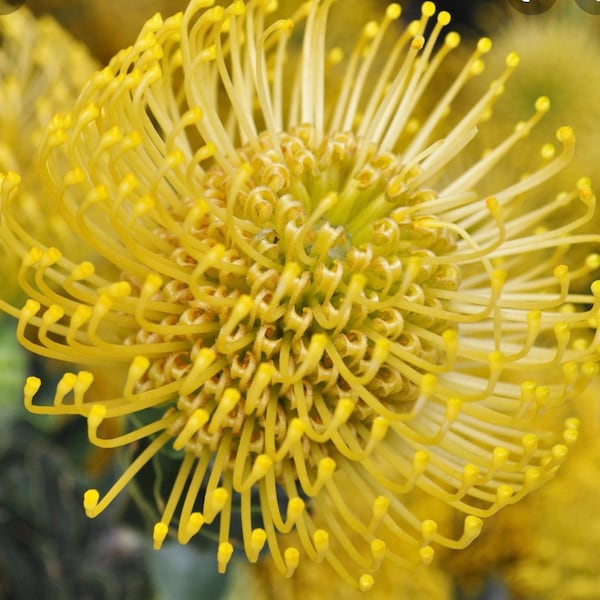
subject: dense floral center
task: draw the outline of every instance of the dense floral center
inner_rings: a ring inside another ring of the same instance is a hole
[[[375,414],[361,396],[371,393],[394,412],[410,412],[420,389],[405,373],[401,360],[387,356],[390,343],[396,344],[423,364],[439,364],[442,352],[427,341],[429,336],[445,332],[450,325],[437,315],[442,303],[428,292],[433,288],[457,289],[460,270],[452,264],[423,265],[423,257],[438,255],[454,247],[453,235],[431,217],[411,217],[402,209],[433,195],[429,192],[399,194],[408,187],[411,173],[396,156],[369,151],[369,157],[360,171],[355,166],[361,146],[351,134],[330,135],[316,148],[311,145],[312,129],[307,126],[284,134],[276,146],[267,134],[239,152],[240,168],[232,177],[217,166],[207,170],[199,188],[199,198],[191,199],[182,230],[212,248],[201,262],[187,253],[181,239],[166,236],[173,249],[170,260],[192,274],[191,284],[173,279],[152,299],[185,306],[178,319],[169,315],[164,324],[189,326],[191,348],[155,362],[139,385],[141,392],[187,377],[192,380],[177,401],[178,416],[170,431],[177,437],[196,410],[204,409],[213,417],[190,437],[185,446],[199,456],[208,446],[216,450],[226,429],[237,439],[250,415],[256,417],[249,433],[251,452],[263,453],[265,418],[274,421],[277,442],[284,441],[292,418],[309,419],[314,431],[322,435],[333,414],[353,429],[371,427]],[[156,334],[139,331],[137,341],[156,340]],[[397,308],[408,302],[416,311]]]

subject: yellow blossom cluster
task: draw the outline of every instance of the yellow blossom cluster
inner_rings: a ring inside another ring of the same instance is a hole
[[[266,549],[277,571],[290,578],[303,561],[326,562],[343,580],[363,592],[372,588],[380,565],[406,567],[432,562],[435,546],[461,550],[479,535],[484,520],[552,478],[578,434],[578,419],[556,422],[555,414],[598,373],[600,283],[573,293],[573,282],[590,277],[600,262],[594,253],[573,270],[564,263],[572,249],[597,245],[600,235],[581,232],[597,213],[595,197],[587,177],[538,201],[536,191],[564,168],[574,153],[575,135],[568,125],[557,128],[555,143],[534,144],[528,135],[550,108],[548,97],[535,98],[530,116],[506,130],[500,141],[482,156],[468,150],[520,60],[511,52],[491,85],[459,114],[450,110],[457,96],[481,70],[492,41],[481,38],[452,83],[443,90],[434,84],[461,38],[447,29],[451,16],[424,1],[420,17],[398,32],[399,4],[388,5],[380,21],[367,22],[347,47],[332,46],[327,32],[336,7],[334,0],[309,0],[282,18],[271,0],[237,0],[223,7],[209,0],[191,0],[183,14],[148,19],[137,39],[89,79],[69,111],[55,115],[39,139],[38,169],[47,186],[47,202],[59,213],[76,244],[50,241],[22,223],[21,178],[11,170],[0,177],[1,240],[22,258],[16,279],[28,299],[20,308],[2,300],[0,307],[18,320],[17,339],[33,353],[78,365],[59,380],[51,406],[35,401],[42,381],[31,376],[24,386],[25,405],[34,413],[82,415],[87,421],[89,441],[100,447],[134,446],[131,463],[108,491],[88,490],[83,499],[86,514],[97,517],[154,457],[167,450],[176,454],[179,468],[153,533],[155,549],[172,533],[184,545],[211,524],[218,530],[217,568],[224,572],[237,545],[255,563]],[[89,396],[97,370],[110,371],[121,385],[116,397]],[[436,522],[436,504],[460,516],[462,531],[453,536]],[[502,167],[516,154],[527,157],[519,176],[507,181]],[[124,433],[105,437],[105,424],[124,419]],[[558,225],[552,217],[567,210],[568,218]]]
[[[97,66],[84,47],[73,39],[50,17],[35,19],[24,7],[0,19],[0,172],[16,171],[23,177],[19,198],[19,219],[22,226],[46,239],[67,243],[70,237],[55,208],[44,202],[44,194],[39,173],[33,168],[33,158],[42,136],[42,130],[56,112],[66,110],[74,101],[78,92]],[[15,272],[20,262],[10,247],[0,248],[0,284],[4,298],[14,298],[18,293]]]

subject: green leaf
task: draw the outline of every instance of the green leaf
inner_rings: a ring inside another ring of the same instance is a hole
[[[4,423],[23,415],[25,411],[23,407],[22,396],[23,385],[27,368],[27,357],[26,353],[16,340],[15,331],[16,324],[11,320],[2,317],[0,321],[0,417]]]
[[[201,598],[208,598],[216,600],[225,596],[229,582],[228,574],[222,575],[217,572],[216,552],[202,552],[191,546],[180,545],[176,542],[166,542],[158,552],[150,549],[147,554],[148,568],[155,592],[158,600],[197,600]]]

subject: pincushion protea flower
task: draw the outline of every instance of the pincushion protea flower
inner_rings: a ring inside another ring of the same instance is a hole
[[[583,436],[569,460],[563,473],[537,494],[530,497],[525,505],[512,507],[514,513],[510,518],[527,522],[530,541],[517,561],[513,561],[504,566],[503,578],[514,597],[550,600],[575,600],[579,598],[593,598],[598,595],[598,586],[600,582],[600,558],[596,550],[600,539],[600,526],[598,522],[597,494],[600,488],[600,440],[596,423],[593,435]],[[572,510],[573,503],[569,498],[577,490],[577,511]],[[597,413],[597,395],[593,396],[595,413]]]
[[[83,46],[77,42],[52,19],[48,17],[36,19],[24,6],[9,17],[0,19],[0,104],[0,166],[4,172],[8,169],[22,171],[28,169],[32,162],[35,149],[40,140],[42,130],[55,112],[66,110],[70,107],[81,87],[97,67]],[[68,71],[64,69],[65,64],[69,66]]]
[[[22,174],[23,180],[19,202],[21,224],[47,239],[60,237],[66,242],[70,236],[64,236],[64,224],[48,209],[46,219],[38,219],[43,196],[40,192],[40,176],[31,166],[43,129],[55,112],[67,110],[73,103],[80,89],[97,67],[83,46],[77,42],[50,17],[36,19],[24,6],[17,11],[0,17],[0,171],[14,170]],[[21,259],[3,246],[0,250],[0,284],[4,298],[13,297],[18,293],[15,274]]]
[[[555,129],[562,124],[563,115],[568,115],[569,122],[577,133],[577,144],[573,159],[558,177],[562,185],[586,173],[594,173],[600,161],[599,149],[597,141],[600,130],[600,73],[596,67],[600,57],[600,40],[597,19],[593,19],[574,2],[556,3],[552,10],[534,19],[526,17],[508,7],[508,14],[495,16],[501,25],[494,36],[495,52],[488,65],[490,69],[498,66],[498,56],[510,49],[517,50],[522,56],[522,62],[503,98],[494,106],[494,120],[496,124],[508,123],[527,114],[529,105],[541,91],[552,98],[553,110],[533,133],[532,137],[540,143]],[[571,266],[582,262],[589,251],[597,251],[584,245],[569,254],[567,264]],[[483,144],[497,143],[500,127],[481,136]],[[562,224],[565,214],[559,212],[554,217],[553,225]],[[588,286],[590,282],[584,278],[577,282],[578,291]],[[590,221],[585,231],[592,232],[597,231],[597,222]],[[579,93],[582,80],[586,82],[587,94]],[[545,204],[544,193],[538,190],[539,204]],[[512,164],[515,173],[520,167],[517,157]],[[496,9],[501,10],[502,2]]]
[[[569,458],[558,476],[541,490],[496,515],[475,542],[464,552],[448,554],[443,567],[459,589],[479,589],[486,578],[493,577],[502,581],[510,597],[544,600],[569,600],[596,598],[600,576],[600,558],[596,550],[600,541],[597,500],[600,489],[600,449],[598,401],[598,379],[574,402],[581,421],[578,443],[569,453]],[[573,494],[577,495],[576,510],[573,510]]]
[[[347,53],[326,43],[330,0],[305,2],[289,20],[271,16],[275,3],[257,0],[213,8],[211,0],[194,0],[183,14],[148,20],[136,42],[90,79],[70,114],[54,117],[40,146],[39,161],[48,176],[50,193],[91,262],[42,244],[18,224],[17,175],[9,173],[2,180],[2,237],[24,256],[18,280],[30,298],[20,310],[3,307],[19,319],[17,336],[26,347],[41,355],[88,366],[89,370],[65,373],[50,407],[33,402],[41,381],[30,377],[25,386],[25,403],[31,411],[86,416],[91,443],[112,448],[144,441],[137,456],[109,491],[88,490],[83,503],[90,518],[100,514],[154,455],[169,447],[180,453],[180,469],[153,535],[158,549],[171,529],[184,544],[214,520],[219,526],[218,564],[222,572],[233,554],[232,501],[239,503],[243,551],[254,562],[265,546],[279,571],[290,577],[301,560],[327,561],[350,584],[367,591],[374,583],[373,573],[384,558],[405,565],[431,561],[434,544],[463,548],[479,533],[483,519],[537,487],[555,473],[578,429],[575,419],[567,420],[562,441],[545,420],[546,413],[582,389],[596,372],[598,335],[587,333],[599,310],[599,286],[590,294],[571,295],[569,282],[597,265],[595,256],[573,274],[560,261],[569,247],[591,240],[576,232],[596,211],[588,180],[536,210],[526,211],[528,192],[560,170],[573,154],[574,134],[567,126],[557,131],[561,152],[544,145],[541,166],[491,194],[480,192],[509,152],[533,152],[522,140],[550,106],[546,97],[536,101],[534,114],[480,160],[465,150],[519,58],[510,54],[504,74],[450,128],[445,118],[452,102],[492,44],[483,38],[453,85],[442,93],[429,85],[460,37],[451,31],[437,44],[451,16],[425,1],[421,17],[393,40],[390,24],[401,15],[398,4],[389,4],[381,23],[368,23]],[[413,491],[464,513],[464,535],[450,540],[410,497]],[[121,396],[86,403],[95,367],[124,369]],[[100,434],[103,420],[138,415],[127,434],[107,439]],[[557,229],[544,229],[545,219],[566,204],[572,207],[572,220]],[[415,119],[421,105],[437,97],[423,122]],[[376,65],[383,47],[388,59]]]

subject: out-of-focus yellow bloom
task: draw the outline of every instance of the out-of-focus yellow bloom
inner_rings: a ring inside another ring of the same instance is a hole
[[[21,225],[46,240],[59,238],[64,242],[70,237],[61,227],[60,219],[55,218],[54,210],[44,204],[40,178],[32,166],[34,154],[40,142],[43,129],[57,111],[63,111],[72,105],[79,90],[96,69],[96,65],[82,45],[75,41],[51,17],[36,19],[23,7],[17,11],[0,17],[0,172],[17,171],[24,177],[18,202],[19,218]],[[20,259],[2,247],[0,257],[0,283],[3,297],[13,297],[17,290],[16,273]]]
[[[232,580],[224,600],[235,600],[242,597],[248,600],[296,600],[300,598],[309,598],[313,600],[357,600],[364,597],[361,591],[349,589],[346,583],[338,577],[328,564],[309,561],[301,561],[293,577],[284,580],[267,558],[254,565],[235,562]],[[375,584],[368,594],[369,600],[388,600],[392,598],[406,598],[412,600],[454,600],[454,585],[449,575],[440,568],[433,565],[407,568],[400,567],[390,561],[384,561],[377,573]]]
[[[600,528],[597,499],[600,492],[600,457],[598,385],[597,380],[579,400],[582,430],[579,438],[559,476],[542,489],[514,506],[509,507],[489,523],[489,528],[464,552],[448,556],[444,564],[449,574],[461,587],[478,586],[492,573],[501,578],[514,598],[533,600],[593,600],[600,597],[600,560],[597,549],[600,544]]]
[[[494,36],[496,53],[488,59],[488,68],[492,70],[499,68],[499,57],[511,50],[517,50],[521,57],[521,66],[512,79],[503,97],[494,107],[494,123],[512,123],[515,118],[525,118],[531,103],[541,92],[552,99],[552,109],[532,134],[532,139],[541,144],[554,129],[567,120],[577,133],[577,144],[573,159],[556,180],[563,185],[585,174],[596,174],[600,161],[600,71],[597,67],[600,60],[600,38],[597,18],[581,10],[574,0],[557,2],[551,11],[533,17],[521,14],[512,8],[500,18],[494,11],[501,11],[503,4],[487,8],[495,18],[498,30]],[[591,247],[582,246],[579,251],[572,252],[568,262],[569,266],[583,263]],[[498,128],[488,128],[482,137],[486,144],[496,144],[502,135]],[[539,205],[545,204],[549,187],[541,187],[538,193]],[[522,167],[518,156],[506,167],[517,173]],[[569,208],[555,214],[555,225],[563,223]],[[598,219],[588,223],[587,231],[598,232]],[[589,284],[585,279],[581,284]]]
[[[577,445],[563,473],[538,495],[532,495],[523,507],[514,507],[516,514],[521,513],[528,521],[530,538],[525,555],[521,560],[508,564],[503,573],[505,582],[516,598],[525,598],[529,600],[591,600],[600,598],[600,557],[597,550],[600,544],[600,522],[598,518],[598,499],[600,492],[600,440],[597,430],[593,436],[583,438]]]
[[[578,141],[573,160],[561,175],[563,183],[567,177],[577,177],[595,172],[600,161],[600,150],[597,141],[600,130],[600,73],[596,66],[600,58],[600,40],[596,20],[585,13],[573,2],[564,2],[561,10],[553,10],[533,19],[517,14],[511,19],[506,19],[494,39],[495,47],[501,53],[515,48],[521,56],[521,67],[516,73],[502,100],[494,108],[494,121],[512,122],[516,116],[523,119],[531,102],[541,93],[552,98],[552,109],[533,135],[541,141],[567,118],[577,133]],[[488,62],[490,68],[497,68],[499,62],[492,57]]]
[[[25,386],[25,403],[31,411],[86,416],[91,443],[109,448],[141,442],[139,454],[109,491],[88,490],[83,503],[90,518],[99,515],[154,456],[167,446],[180,453],[180,469],[153,535],[158,549],[171,529],[184,544],[211,522],[219,523],[218,565],[224,572],[233,552],[232,519],[239,504],[242,550],[253,563],[266,545],[277,570],[290,577],[302,560],[325,561],[352,586],[367,591],[382,560],[404,567],[431,561],[435,545],[463,549],[479,534],[483,520],[552,478],[578,432],[576,419],[556,428],[546,415],[584,388],[597,371],[599,333],[584,337],[600,308],[600,284],[589,294],[571,294],[569,285],[596,265],[593,259],[573,273],[561,261],[568,248],[591,240],[576,233],[597,211],[588,180],[528,211],[530,192],[562,169],[572,157],[575,136],[569,126],[557,129],[559,148],[530,146],[525,138],[550,106],[547,98],[537,98],[528,117],[481,159],[466,150],[519,59],[511,53],[497,81],[462,115],[448,111],[455,97],[480,66],[492,43],[482,38],[448,90],[431,87],[433,78],[460,41],[457,33],[442,34],[451,16],[425,1],[421,17],[393,39],[389,27],[400,15],[400,5],[389,4],[381,23],[367,23],[349,49],[330,48],[327,39],[330,0],[306,2],[289,19],[273,19],[274,1],[254,0],[213,8],[210,0],[192,0],[184,14],[148,20],[136,42],[90,79],[71,112],[54,117],[40,144],[40,166],[47,174],[52,196],[86,255],[102,257],[95,262],[44,244],[18,223],[18,177],[12,172],[2,178],[2,239],[23,256],[18,282],[30,298],[20,310],[1,305],[19,320],[17,336],[26,347],[44,356],[89,366],[89,370],[64,374],[51,407],[33,402],[41,381],[30,377]],[[85,401],[97,366],[124,373],[119,397]],[[436,502],[464,516],[464,529],[450,538],[432,518]],[[99,432],[103,421],[131,415],[139,418],[126,434],[107,439]],[[496,185],[505,158],[525,154],[524,177]],[[569,219],[555,228],[543,227],[549,217],[569,205]],[[427,98],[433,108],[418,122],[415,115]],[[428,502],[411,502],[414,493]]]
[[[14,13],[0,17],[0,169],[4,172],[9,169],[25,173],[30,172],[34,154],[40,141],[43,128],[57,111],[63,111],[70,107],[80,89],[97,67],[83,46],[77,42],[52,19],[47,17],[36,19],[24,7]]]

